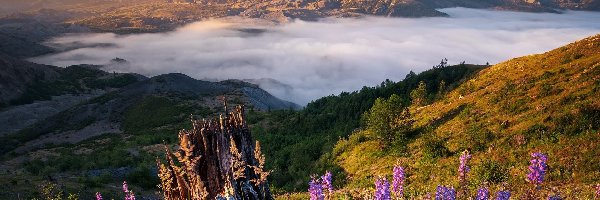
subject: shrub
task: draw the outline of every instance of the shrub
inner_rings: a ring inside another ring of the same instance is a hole
[[[429,159],[433,159],[437,158],[446,157],[450,155],[450,152],[447,147],[444,146],[445,140],[430,136],[424,138],[423,150],[424,158]]]
[[[127,180],[130,180],[130,182],[136,185],[140,186],[145,189],[154,189],[159,184],[159,180],[157,175],[156,177],[156,171],[154,172],[149,168],[146,165],[142,165],[138,167],[132,172],[127,175]]]
[[[480,164],[475,166],[473,172],[474,170],[474,179],[477,183],[479,185],[486,182],[496,184],[501,183],[507,180],[508,176],[508,171],[506,167],[502,165],[498,162],[490,159],[484,159]]]
[[[392,144],[405,139],[406,137],[406,133],[412,129],[413,120],[409,111],[405,106],[403,106],[401,98],[397,95],[393,95],[386,99],[378,98],[371,109],[365,113],[363,117],[369,131],[373,134],[375,138],[381,140],[386,147],[388,147]]]
[[[416,106],[421,106],[426,105],[427,101],[427,95],[426,84],[422,81],[420,81],[418,87],[413,90],[410,92],[410,96],[412,101],[412,104]]]

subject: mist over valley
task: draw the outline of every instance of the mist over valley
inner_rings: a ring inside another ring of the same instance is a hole
[[[460,8],[440,9],[451,17],[417,18],[391,18],[371,17],[349,18],[327,18],[314,22],[295,20],[289,23],[277,24],[258,19],[226,18],[191,23],[172,32],[118,35],[111,33],[89,34],[74,34],[51,39],[47,44],[67,51],[30,59],[35,62],[63,67],[78,64],[106,65],[103,69],[109,71],[138,73],[149,76],[175,72],[186,74],[194,78],[208,80],[242,79],[251,80],[277,97],[303,105],[317,98],[346,91],[357,91],[363,86],[374,86],[387,79],[401,81],[409,71],[420,72],[438,64],[442,58],[447,58],[450,65],[462,62],[477,64],[494,64],[512,57],[543,52],[560,46],[574,40],[600,32],[600,14],[595,12],[567,11],[561,14],[549,13],[531,13]],[[115,58],[125,59],[124,63],[110,63]],[[268,78],[275,81],[263,81]]]

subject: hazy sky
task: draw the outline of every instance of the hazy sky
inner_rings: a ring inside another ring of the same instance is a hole
[[[585,37],[600,33],[600,12],[579,12],[569,11],[563,14],[503,12],[460,8],[442,9],[450,18],[420,18],[416,19],[396,18],[326,19],[316,22],[294,21],[290,23],[275,26],[248,20],[238,22],[218,20],[198,22],[168,33],[126,35],[102,34],[72,35],[54,39],[48,42],[62,45],[79,44],[114,44],[83,48],[32,59],[36,62],[61,66],[85,63],[90,64],[108,64],[115,56],[129,61],[129,65],[111,65],[108,71],[134,72],[150,76],[173,72],[184,73],[195,78],[209,80],[240,79],[261,79],[261,87],[281,98],[303,105],[322,96],[357,90],[364,86],[374,86],[386,79],[399,81],[411,70],[419,72],[430,68],[444,58],[448,58],[451,64],[463,61],[476,64],[497,63],[510,58],[547,51]]]

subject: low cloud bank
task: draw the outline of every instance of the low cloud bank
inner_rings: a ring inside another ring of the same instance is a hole
[[[357,90],[364,86],[374,86],[386,79],[399,81],[411,70],[419,72],[430,68],[444,58],[448,58],[451,64],[462,62],[481,64],[488,62],[492,64],[511,58],[536,53],[541,53],[591,35],[600,33],[600,12],[568,11],[562,14],[506,12],[460,8],[442,9],[450,18],[422,18],[414,19],[369,17],[357,19],[336,19],[330,18],[315,22],[296,21],[286,24],[275,26],[252,20],[214,20],[198,22],[168,33],[124,35],[100,34],[73,35],[56,38],[49,42],[58,46],[83,45],[87,47],[30,59],[35,62],[60,66],[67,66],[75,64],[106,64],[116,57],[126,59],[128,64],[114,64],[107,67],[108,71],[133,72],[151,76],[165,73],[180,72],[199,79],[212,80],[239,79],[251,79],[276,96],[303,105],[322,96]],[[93,45],[89,44],[115,44],[111,45]]]

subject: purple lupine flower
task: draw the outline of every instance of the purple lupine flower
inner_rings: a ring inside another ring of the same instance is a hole
[[[498,191],[496,194],[496,200],[509,200],[511,195],[510,191],[506,190],[502,191]]]
[[[486,187],[481,187],[483,188],[479,188],[477,192],[476,200],[488,200],[489,198],[489,189]]]
[[[435,200],[443,200],[445,191],[445,187],[444,187],[440,185],[438,185],[436,189],[436,191]]]
[[[404,195],[403,190],[404,192],[403,184],[404,186],[405,175],[403,167],[399,166],[395,166],[393,170],[393,191],[396,196],[397,197],[401,197]]]
[[[454,188],[453,187],[439,186],[438,186],[436,190],[436,195],[435,200],[455,200],[456,198],[456,192]]]
[[[321,175],[322,184],[322,188],[327,190],[327,191],[331,193],[334,189],[333,190],[332,179],[332,173],[328,171],[326,171],[326,172],[322,177]]]
[[[130,190],[128,188],[127,182],[125,181],[124,180],[122,188],[125,194],[125,200],[134,200],[136,199],[134,193]]]
[[[548,196],[548,200],[563,200],[561,196],[560,198],[560,195],[554,195],[549,197]]]
[[[324,200],[323,189],[321,182],[318,178],[314,177],[312,177],[312,179],[309,183],[309,190],[308,190],[310,194],[310,200]]]
[[[136,200],[136,199],[134,194],[131,190],[129,194],[129,199],[125,199],[128,200]]]
[[[96,192],[96,200],[102,200],[102,197],[100,192]]]
[[[129,192],[127,183],[128,182],[124,181],[122,187],[123,191],[126,193],[128,193]]]
[[[460,163],[458,171],[459,173],[459,181],[461,181],[461,182],[466,180],[467,173],[470,171],[470,168],[468,164],[470,160],[472,157],[468,150],[464,150],[466,151],[463,151],[460,157]]]
[[[376,180],[375,184],[376,188],[375,189],[375,200],[391,200],[390,187],[390,185],[386,178],[380,178]]]
[[[547,161],[547,157],[544,153],[536,152],[531,154],[532,158],[533,157],[530,161],[531,165],[529,166],[529,170],[530,172],[527,177],[527,178],[532,184],[537,185],[541,184],[544,181],[544,177],[548,167],[547,167],[546,163]]]

